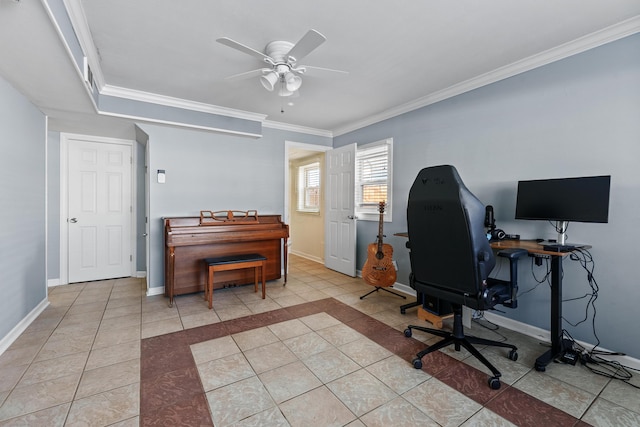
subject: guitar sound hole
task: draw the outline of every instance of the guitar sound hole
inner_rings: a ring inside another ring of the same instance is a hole
[[[384,253],[382,251],[378,251],[376,254],[376,258],[379,260],[384,258]]]

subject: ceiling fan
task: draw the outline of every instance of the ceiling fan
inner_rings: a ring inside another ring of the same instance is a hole
[[[269,67],[254,70],[230,76],[225,79],[242,79],[260,76],[260,81],[264,88],[270,91],[277,89],[278,96],[290,96],[296,93],[302,84],[302,75],[306,73],[308,69],[348,74],[347,72],[325,68],[308,66],[299,66],[298,62],[326,41],[326,37],[312,28],[296,44],[286,41],[273,41],[267,44],[264,49],[264,53],[226,37],[218,38],[216,41],[222,44],[253,56],[269,65]]]

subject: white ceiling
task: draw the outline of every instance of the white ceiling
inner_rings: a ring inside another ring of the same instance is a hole
[[[422,0],[348,0],[301,1],[297,0],[135,0],[64,0],[70,10],[82,13],[72,19],[102,92],[155,95],[267,115],[267,121],[340,133],[478,87],[640,30],[640,0],[484,0]],[[47,12],[47,0],[0,0],[0,74],[49,115],[51,126],[60,130],[92,133],[89,128],[102,126],[116,133],[123,121],[111,118],[97,117],[80,77]],[[322,73],[304,76],[299,98],[281,98],[263,88],[257,79],[230,81],[224,77],[263,67],[258,59],[215,42],[217,38],[228,37],[261,51],[272,40],[298,41],[310,28],[324,34],[328,40],[300,62],[305,65],[347,70],[349,75]]]

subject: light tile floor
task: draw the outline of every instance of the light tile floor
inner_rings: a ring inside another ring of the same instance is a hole
[[[201,294],[179,296],[171,309],[163,296],[146,297],[143,280],[129,278],[68,285],[49,289],[50,305],[0,357],[0,426],[20,425],[35,426],[134,426],[139,424],[141,339],[332,297],[402,332],[408,323],[420,324],[412,310],[401,316],[398,307],[406,301],[380,291],[360,300],[371,288],[363,282],[325,269],[322,265],[292,255],[287,286],[283,287],[281,281],[269,282],[265,301],[248,286],[215,291],[213,311],[208,310]],[[415,371],[410,364],[324,312],[196,344],[191,347],[215,425],[258,425],[262,426],[333,425],[366,426],[411,425],[476,426],[513,424],[423,371]],[[594,426],[640,426],[640,390],[622,382],[595,375],[582,366],[551,364],[544,374],[532,370],[533,361],[544,349],[536,340],[502,328],[497,332],[518,346],[520,358],[514,363],[489,347],[481,351],[503,372],[502,382],[513,387]],[[456,352],[449,348],[441,351],[480,370],[485,369],[465,351]],[[495,339],[500,336],[484,328],[473,327],[473,333]],[[433,336],[416,332],[413,337],[429,343]],[[631,383],[640,386],[639,376],[634,376]]]

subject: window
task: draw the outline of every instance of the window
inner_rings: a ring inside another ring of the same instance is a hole
[[[356,152],[355,182],[356,180],[355,196],[356,212],[359,219],[370,220],[379,220],[379,202],[386,201],[385,214],[385,221],[391,221],[392,217],[391,207],[392,169],[392,151],[393,139],[384,140],[357,147]]]
[[[320,211],[320,166],[319,162],[314,162],[309,164],[303,165],[298,167],[298,176],[297,189],[298,195],[297,210],[304,212],[314,212],[316,213]]]

